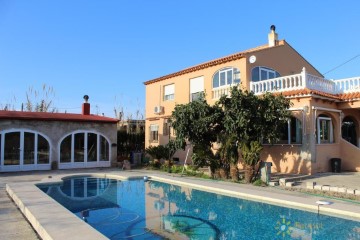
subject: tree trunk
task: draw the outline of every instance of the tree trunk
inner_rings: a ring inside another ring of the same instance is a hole
[[[252,179],[253,179],[255,172],[254,167],[252,166],[245,166],[245,178],[244,176],[245,183],[251,183]]]
[[[236,165],[232,165],[230,169],[230,173],[232,181],[239,181],[239,174],[238,169]]]
[[[220,168],[220,177],[223,179],[227,179],[228,177],[228,173],[227,169],[223,168]]]
[[[213,178],[216,179],[220,179],[220,170],[218,169],[217,168],[214,172]]]

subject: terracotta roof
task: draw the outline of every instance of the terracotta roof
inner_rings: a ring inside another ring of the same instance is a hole
[[[339,94],[338,96],[343,100],[347,100],[360,99],[360,92],[355,92],[351,93],[347,93]]]
[[[182,70],[174,73],[170,74],[157,78],[144,82],[144,85],[146,85],[161,81],[170,78],[185,74],[203,69],[221,64],[243,58],[247,54],[269,48],[268,44],[267,44],[260,46],[246,50],[247,51],[240,52],[227,56],[213,60],[191,67]],[[277,46],[281,46],[285,44],[285,40],[280,40]]]
[[[294,90],[281,92],[282,95],[288,97],[304,96],[309,95],[316,95],[324,97],[332,98],[335,99],[340,100],[342,99],[338,96],[340,95],[332,94],[331,94],[324,92],[316,90],[314,90],[307,88],[303,88],[305,89]]]
[[[355,100],[359,100],[360,98],[360,92],[347,93],[337,94],[332,94],[316,90],[306,88],[304,89],[303,89],[287,91],[276,93],[274,94],[282,94],[283,96],[290,97],[295,97],[312,95],[316,95],[324,97],[331,98],[341,101]]]
[[[1,110],[0,113],[0,120],[4,119],[19,120],[25,120],[48,121],[57,121],[80,122],[92,122],[113,123],[117,123],[118,121],[117,119],[106,117],[95,115],[88,115],[68,113],[59,113],[37,112],[33,112],[11,111],[5,111]]]

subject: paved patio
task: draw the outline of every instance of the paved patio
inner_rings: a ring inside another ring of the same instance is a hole
[[[127,177],[146,175],[172,183],[181,183],[194,188],[201,188],[208,191],[214,191],[219,193],[253,199],[260,201],[269,202],[273,204],[287,205],[292,204],[293,207],[300,208],[305,208],[310,211],[314,211],[318,208],[316,202],[320,198],[296,192],[291,192],[285,191],[279,188],[265,187],[256,187],[251,185],[237,184],[233,183],[195,178],[159,172],[141,170],[121,171],[118,169],[84,169],[80,170],[68,170],[46,171],[15,173],[0,173],[0,223],[2,227],[2,231],[0,239],[37,239],[39,238],[14,203],[10,199],[5,190],[5,184],[9,184],[21,196],[21,189],[36,182],[46,178],[50,180],[58,178],[65,175],[71,174],[88,173],[112,175]],[[312,177],[309,181],[313,181],[322,184],[350,187],[360,189],[360,173],[344,173],[342,174],[323,174]],[[346,201],[330,199],[335,204],[322,207],[328,214],[350,214],[346,217],[360,219],[360,203],[356,202],[350,203]],[[31,195],[28,196],[32,196],[32,192],[27,192]],[[33,204],[37,202],[35,198]]]

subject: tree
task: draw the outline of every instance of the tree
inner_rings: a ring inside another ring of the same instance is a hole
[[[216,160],[211,150],[212,143],[217,141],[218,136],[222,129],[222,125],[220,123],[223,116],[223,113],[221,109],[218,105],[210,106],[207,102],[204,97],[200,97],[200,99],[191,102],[187,104],[182,104],[176,105],[172,115],[173,120],[172,125],[176,133],[176,141],[183,143],[183,142],[188,141],[193,145],[193,154],[200,154],[205,160],[196,163],[200,167],[204,165],[214,166],[213,162]],[[216,169],[212,168],[212,172]]]
[[[256,166],[260,163],[260,153],[262,149],[262,141],[273,143],[279,140],[281,135],[281,126],[286,123],[291,114],[289,109],[291,105],[290,101],[281,95],[275,95],[270,93],[266,93],[260,97],[255,95],[253,92],[243,91],[234,86],[231,90],[231,96],[230,98],[226,96],[221,97],[218,103],[222,106],[224,113],[223,123],[227,134],[235,134],[237,140],[240,144],[244,163],[246,170],[246,181],[250,182],[253,178]]]

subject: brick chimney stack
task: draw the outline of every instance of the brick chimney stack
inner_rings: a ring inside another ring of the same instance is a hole
[[[89,96],[88,95],[84,95],[84,103],[82,105],[82,114],[85,115],[90,115],[90,103],[88,103]]]
[[[275,31],[275,25],[271,25],[270,30],[271,30],[269,34],[268,35],[268,43],[269,47],[277,46],[278,44],[278,35]]]

